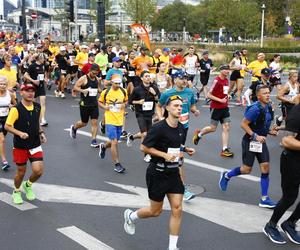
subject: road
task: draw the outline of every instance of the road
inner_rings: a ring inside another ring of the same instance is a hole
[[[145,174],[147,164],[143,162],[143,156],[139,149],[139,144],[137,140],[131,149],[124,143],[120,143],[120,160],[127,170],[125,174],[114,173],[109,150],[105,159],[101,160],[98,156],[98,149],[90,148],[89,127],[83,129],[79,132],[76,140],[71,139],[67,130],[73,122],[79,119],[78,100],[69,96],[64,100],[56,98],[48,91],[47,106],[47,117],[50,125],[45,129],[49,142],[44,146],[45,158],[45,173],[34,187],[38,198],[34,201],[20,206],[13,206],[11,202],[12,181],[15,171],[15,165],[9,171],[0,173],[0,225],[1,235],[0,240],[1,250],[11,249],[15,250],[22,249],[86,249],[147,250],[166,249],[168,244],[168,229],[169,209],[168,205],[159,218],[138,221],[136,225],[136,235],[128,236],[123,229],[123,210],[128,207],[136,208],[148,204],[146,191]],[[194,187],[204,187],[206,191],[184,206],[184,213],[181,233],[178,244],[181,249],[196,250],[230,250],[275,249],[274,245],[266,238],[261,229],[271,216],[271,211],[257,206],[260,196],[259,170],[256,162],[250,177],[231,179],[227,193],[219,191],[218,184],[220,171],[241,165],[241,140],[243,133],[239,126],[243,112],[243,107],[231,107],[232,123],[230,145],[235,154],[233,159],[220,158],[221,142],[221,132],[220,127],[216,133],[205,136],[196,148],[196,155],[186,161],[186,182]],[[270,195],[274,200],[278,200],[281,194],[280,183],[279,160],[281,150],[279,143],[283,133],[276,138],[268,137],[268,144],[271,156]],[[209,108],[202,101],[198,104],[202,115],[198,119],[192,116],[187,145],[192,145],[191,140],[194,129],[209,124]],[[129,111],[126,127],[129,132],[139,131],[133,112]],[[7,151],[11,162],[11,152],[12,138],[9,134],[7,138]],[[299,249],[295,245],[289,243],[279,249]],[[99,136],[99,140],[105,140],[104,136]]]

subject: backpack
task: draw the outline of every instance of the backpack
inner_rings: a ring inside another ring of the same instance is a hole
[[[105,88],[104,99],[104,100],[106,104],[106,99],[107,95],[111,88],[111,86],[109,86],[106,90]],[[125,89],[121,87],[120,88],[120,89],[122,92],[124,96],[123,102],[124,100],[125,102],[126,93]]]
[[[246,107],[245,113],[252,107],[256,105],[259,107],[260,113],[256,121],[250,123],[249,126],[253,131],[256,130],[260,130],[264,128],[265,128],[266,124],[266,112],[263,110],[265,110],[259,102],[256,102]],[[275,119],[274,118],[274,112],[271,105],[269,104],[267,104],[268,109],[270,114],[271,114],[271,120]]]

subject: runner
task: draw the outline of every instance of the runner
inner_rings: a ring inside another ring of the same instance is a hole
[[[261,76],[261,73],[262,69],[267,68],[268,68],[268,65],[266,61],[265,60],[265,54],[263,53],[258,53],[257,58],[257,60],[253,61],[249,64],[245,70],[252,74],[251,83],[252,81],[252,83],[257,81],[260,80]]]
[[[152,158],[151,162],[148,167],[146,175],[146,179],[148,190],[148,196],[150,200],[150,206],[133,211],[127,208],[124,212],[124,228],[126,232],[131,235],[135,234],[135,223],[138,219],[142,219],[159,216],[162,211],[165,195],[167,195],[171,208],[169,232],[169,250],[176,250],[182,218],[182,203],[184,188],[179,172],[180,165],[179,160],[183,156],[183,152],[193,155],[196,150],[184,146],[184,140],[185,128],[179,121],[182,111],[183,102],[181,96],[171,96],[166,103],[166,119],[159,122],[152,127],[141,145],[141,149],[144,153],[151,154]]]
[[[95,62],[100,68],[102,76],[105,77],[106,75],[107,70],[108,62],[107,48],[104,44],[101,48],[100,52],[95,56]]]
[[[184,58],[184,66],[185,70],[188,75],[189,86],[190,85],[191,87],[191,84],[193,81],[196,74],[197,68],[198,66],[199,68],[199,59],[197,55],[196,56],[194,47],[190,47],[189,49],[189,53]]]
[[[105,143],[100,143],[99,155],[102,159],[105,157],[105,153],[108,148],[111,148],[112,160],[115,165],[114,170],[119,173],[123,173],[126,169],[120,164],[118,152],[118,141],[120,138],[122,132],[122,128],[124,124],[124,119],[125,105],[128,99],[126,90],[121,87],[122,79],[119,74],[115,74],[115,75],[111,77],[111,87],[109,87],[105,90],[102,91],[99,100],[99,106],[105,110],[104,116],[105,124],[105,128],[109,141]]]
[[[296,134],[296,136],[291,135],[285,136],[282,140],[282,145],[284,149],[281,155],[280,163],[281,177],[282,197],[275,208],[270,220],[263,229],[264,233],[268,236],[271,241],[278,244],[283,244],[287,242],[285,240],[277,229],[277,224],[285,213],[295,202],[299,194],[300,178],[300,171],[299,167],[300,157],[300,103],[291,110],[286,123],[286,128],[287,130]],[[280,225],[281,230],[285,233],[289,240],[296,244],[300,245],[300,236],[296,229],[296,224],[300,217],[300,204],[299,201],[292,214],[284,221]]]
[[[166,65],[167,67],[166,63],[163,62],[159,62],[157,66],[158,70],[158,71],[155,78],[155,83],[156,83],[160,93],[162,93],[168,89],[172,87],[172,78],[169,76],[170,75],[165,73]]]
[[[169,71],[170,57],[170,55],[169,57],[170,49],[168,48],[163,48],[162,53],[159,58],[160,62],[162,62],[166,63],[166,67],[165,71],[166,75]]]
[[[230,114],[228,104],[228,92],[229,86],[227,77],[229,73],[229,65],[221,65],[219,68],[220,72],[219,76],[217,76],[214,80],[211,88],[206,97],[212,100],[210,105],[211,115],[211,124],[203,129],[196,129],[194,133],[193,140],[193,144],[197,145],[200,139],[206,134],[211,133],[216,131],[219,121],[222,125],[222,150],[220,155],[224,157],[233,157],[234,153],[230,151],[230,149],[228,146],[230,126]]]
[[[0,76],[0,154],[2,162],[2,167],[1,165],[2,170],[6,171],[10,166],[8,162],[6,157],[5,142],[5,137],[7,133],[7,132],[4,127],[5,127],[5,123],[11,106],[16,104],[16,101],[14,95],[7,90],[8,82],[7,78],[4,76]]]
[[[270,91],[267,85],[260,85],[257,87],[256,94],[259,100],[246,109],[241,126],[246,133],[243,137],[242,142],[242,154],[243,166],[221,173],[219,184],[220,189],[223,191],[227,190],[228,183],[231,178],[243,174],[249,174],[251,173],[255,158],[258,160],[261,172],[261,198],[259,202],[259,207],[270,208],[274,208],[277,203],[270,199],[268,195],[269,184],[270,160],[269,151],[266,142],[266,138],[268,134],[275,136],[277,135],[277,131],[270,129],[271,123],[273,119],[273,112],[272,107],[270,104]]]
[[[43,163],[43,153],[41,143],[46,143],[46,138],[44,132],[41,128],[39,123],[40,111],[41,108],[39,104],[34,102],[35,88],[34,84],[24,84],[20,87],[22,99],[17,105],[11,109],[7,118],[5,126],[6,130],[14,135],[13,147],[13,159],[17,166],[17,172],[14,179],[15,188],[12,195],[13,201],[16,204],[22,204],[23,202],[20,189],[21,185],[26,194],[26,198],[29,200],[35,200],[35,195],[32,190],[32,184],[38,180],[43,173],[44,164]],[[27,181],[22,182],[27,170],[26,166],[28,159],[31,163],[32,169],[32,173]]]
[[[280,63],[281,56],[279,54],[275,54],[269,66],[269,67],[271,71],[270,84],[271,82],[272,86],[276,86],[276,87],[279,91],[281,87],[281,79],[280,72],[282,71]]]
[[[8,54],[6,54],[3,56],[4,66],[0,71],[0,75],[3,76],[7,77],[8,81],[8,90],[15,94],[15,89],[16,89],[18,85],[17,78],[17,72],[16,70],[11,68],[12,61],[11,60],[11,56]]]
[[[91,119],[91,132],[92,136],[91,147],[95,148],[99,146],[96,139],[98,128],[98,122],[99,112],[98,108],[97,95],[100,90],[100,81],[97,77],[100,71],[98,64],[92,64],[88,73],[88,74],[82,76],[76,83],[74,87],[74,92],[80,92],[80,100],[79,104],[80,108],[80,114],[81,120],[76,122],[75,124],[70,126],[70,137],[76,140],[76,135],[77,129],[84,127],[88,124],[89,118]]]

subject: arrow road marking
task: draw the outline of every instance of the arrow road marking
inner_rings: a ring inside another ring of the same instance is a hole
[[[11,194],[5,193],[7,192],[3,192],[1,193],[0,194],[0,200],[7,204],[16,208],[22,211],[23,211],[34,209],[38,207],[36,206],[25,201],[24,200],[23,204],[19,205],[13,203]]]
[[[225,171],[228,171],[228,169],[205,163],[189,159],[184,159],[184,162],[188,164],[193,166],[207,169],[221,173]],[[240,178],[241,178],[256,182],[260,182],[260,178],[252,175],[241,175],[237,177]],[[79,130],[77,130],[77,134],[83,135],[89,137],[91,137],[91,133],[85,131]],[[104,141],[108,141],[110,140],[106,137],[99,135],[97,135],[97,139]],[[69,131],[71,130],[68,128],[66,129],[63,130],[70,132]]]
[[[253,233],[262,232],[263,227],[272,214],[272,210],[264,209],[254,205],[208,198],[202,197],[196,197],[189,203],[183,203],[184,211],[192,215],[196,216],[241,233]],[[87,205],[135,208],[143,207],[149,205],[149,201],[146,188],[139,187],[110,182],[106,182],[109,184],[132,193],[130,194],[104,191],[48,184],[35,183],[34,186],[35,193],[39,200],[46,202],[69,203]],[[1,178],[0,182],[9,186],[13,187],[13,181],[8,179]],[[171,210],[168,203],[166,200],[164,207],[165,210]],[[285,214],[284,218],[289,216],[290,212]]]
[[[69,226],[71,227],[58,228],[57,231],[58,231],[66,236],[79,244],[85,248],[91,250],[114,250],[114,249],[95,238],[87,233],[83,231],[75,226]]]

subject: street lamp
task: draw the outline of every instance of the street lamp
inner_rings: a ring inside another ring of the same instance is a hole
[[[97,0],[97,38],[101,40],[99,41],[103,44],[105,44],[105,9],[104,0]]]
[[[186,38],[186,19],[184,16],[183,21],[183,44],[185,44]]]
[[[264,15],[266,7],[265,3],[264,5],[263,3],[261,7],[262,11],[262,16],[261,31],[261,41],[260,46],[262,49],[263,45],[263,40],[264,26]]]

